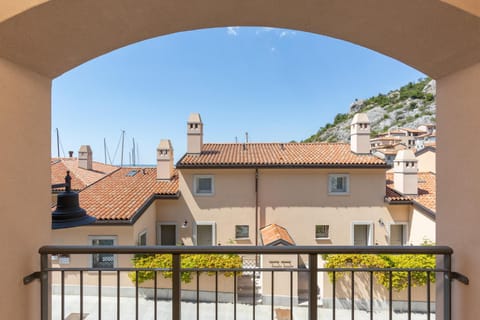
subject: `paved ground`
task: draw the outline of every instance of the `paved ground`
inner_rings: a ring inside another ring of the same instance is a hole
[[[109,320],[113,320],[117,319],[117,309],[116,298],[108,297],[103,297],[101,307],[101,319]],[[79,312],[79,307],[80,303],[78,295],[67,295],[65,298],[65,317],[69,320],[76,320],[80,318],[74,314]],[[120,309],[121,319],[127,320],[136,319],[135,298],[121,298],[120,305]],[[98,298],[93,296],[86,296],[84,299],[84,312],[89,314],[83,319],[88,320],[99,319],[98,314]],[[139,298],[139,319],[143,320],[154,319],[154,305],[155,301]],[[163,301],[159,300],[157,303],[157,319],[162,320],[166,320],[171,319],[171,306],[170,301]],[[200,320],[215,319],[215,303],[200,303]],[[251,305],[237,304],[237,320],[248,320],[253,319],[253,309]],[[183,302],[181,308],[182,319],[197,319],[196,310],[196,304],[188,302]],[[234,309],[232,304],[218,304],[218,319],[222,320],[227,319],[234,319]],[[264,305],[260,305],[255,307],[255,320],[261,320],[272,319],[271,306]],[[59,295],[53,295],[52,300],[52,320],[61,320],[61,301]],[[303,306],[294,307],[294,320],[307,319],[307,308]],[[323,320],[332,319],[332,309],[318,308],[318,319]],[[336,320],[351,319],[351,310],[336,310]],[[356,310],[354,320],[370,320],[370,313],[364,311]],[[374,313],[374,320],[388,320],[388,312],[380,311]],[[399,313],[394,313],[392,320],[399,320],[408,319],[407,314]],[[413,314],[411,320],[420,320],[427,319],[427,314]],[[431,314],[431,319],[435,320],[435,315]]]

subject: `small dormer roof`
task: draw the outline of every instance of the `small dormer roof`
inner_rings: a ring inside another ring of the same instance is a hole
[[[351,123],[353,124],[358,123],[370,123],[370,121],[366,113],[356,113],[353,118]]]
[[[157,147],[157,150],[172,150],[172,145],[170,140],[168,139],[162,139]]]
[[[188,122],[189,123],[201,123],[202,121],[199,113],[192,113],[189,115]]]
[[[406,150],[399,150],[397,153],[397,155],[394,161],[415,161],[417,160],[412,150],[408,149],[404,149]]]

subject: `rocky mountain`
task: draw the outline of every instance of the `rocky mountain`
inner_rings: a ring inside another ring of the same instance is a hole
[[[371,136],[374,137],[379,133],[385,132],[392,128],[404,127],[407,128],[416,128],[422,124],[436,124],[436,106],[435,102],[436,86],[436,81],[426,78],[414,83],[410,83],[397,90],[393,90],[386,94],[382,94],[363,100],[355,100],[350,106],[350,112],[343,114],[337,114],[332,124],[328,123],[311,136],[302,142],[310,142],[322,141],[331,142],[345,142],[349,140],[350,132],[350,123],[355,113],[362,112],[367,113],[371,123]]]

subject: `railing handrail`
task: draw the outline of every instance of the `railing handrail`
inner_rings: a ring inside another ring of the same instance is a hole
[[[227,254],[231,253],[244,254],[420,254],[453,255],[453,249],[447,246],[282,246],[278,247],[260,246],[159,246],[82,246],[60,245],[49,245],[39,248],[39,254],[92,254],[103,253],[126,254],[162,254]]]

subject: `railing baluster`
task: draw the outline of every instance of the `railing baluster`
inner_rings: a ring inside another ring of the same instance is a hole
[[[353,269],[351,272],[351,319],[354,320],[355,312],[355,275]]]
[[[271,271],[271,320],[274,320],[274,271]]]
[[[310,271],[309,278],[309,320],[317,320],[317,304],[318,288],[317,277],[318,279],[317,268],[318,258],[316,253],[310,253],[309,256],[309,273]]]
[[[139,300],[138,302],[139,294],[139,281],[138,283],[139,272],[137,269],[135,272],[135,319],[138,320],[139,318]]]
[[[234,274],[234,280],[233,278],[234,284],[234,293],[233,298],[234,304],[233,309],[234,307],[234,320],[238,319],[237,318],[237,272],[235,269]]]
[[[199,308],[200,304],[200,295],[199,280],[200,274],[197,270],[196,275],[196,289],[197,287],[196,294],[196,312],[197,320],[201,319],[200,318],[200,312]]]
[[[61,272],[61,319],[65,319],[65,272],[63,269]]]
[[[102,294],[102,289],[101,291],[102,283],[101,270],[98,270],[98,319],[101,320],[101,311],[102,311],[101,306],[102,302],[101,304],[102,298],[101,300]]]
[[[336,318],[336,273],[334,270],[332,273],[332,292],[332,319],[335,320]]]
[[[80,319],[83,319],[83,271],[80,271]]]
[[[430,320],[431,318],[431,314],[430,316],[431,310],[431,305],[430,307],[431,302],[431,298],[430,289],[431,291],[430,284],[430,275],[431,275],[430,271],[427,271],[427,320]]]
[[[253,292],[252,297],[253,301],[252,305],[253,313],[253,320],[255,320],[255,316],[256,298],[256,272],[254,269],[253,274]]]
[[[392,320],[393,318],[393,303],[392,299],[393,297],[392,292],[393,288],[392,279],[392,271],[389,271],[389,320]]]
[[[117,320],[120,320],[120,270],[117,270],[117,293],[116,291],[117,297],[117,302],[116,306],[117,312]]]
[[[290,271],[290,319],[293,319],[293,271]]]
[[[407,301],[408,305],[408,320],[411,320],[411,271],[408,271],[407,276],[407,283],[408,287],[407,296],[408,297]]]
[[[373,286],[374,282],[373,275],[373,271],[370,271],[369,276],[370,274],[370,320],[373,320],[373,298],[374,300],[373,293]]]
[[[158,292],[157,294],[158,288],[157,280],[158,275],[158,271],[154,271],[154,320],[157,320],[158,314],[157,316],[158,310],[158,301],[157,303],[158,297]]]
[[[215,319],[218,320],[218,271],[215,271]]]
[[[181,258],[179,253],[173,253],[172,256],[172,320],[180,320],[181,316],[181,262]]]

